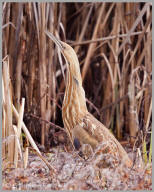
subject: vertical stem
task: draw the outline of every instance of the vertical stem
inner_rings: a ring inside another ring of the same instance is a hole
[[[14,134],[13,128],[12,125],[12,111],[11,96],[10,83],[9,66],[8,62],[5,62],[4,60],[3,65],[3,73],[4,87],[4,91],[6,106],[6,129],[8,134],[5,136],[13,136]],[[11,164],[12,162],[13,164],[14,156],[14,139],[13,137],[9,137],[11,138],[8,143],[8,158]]]
[[[19,139],[20,141],[21,130],[23,119],[24,112],[25,98],[22,98],[22,102],[20,107],[19,110],[19,115],[17,127],[17,137],[19,137],[15,139],[15,155],[14,160],[15,166],[17,169],[18,157],[18,152],[17,139]]]
[[[44,32],[45,30],[45,9],[46,3],[40,3],[40,7],[41,17],[39,21],[40,36],[40,40],[39,57],[39,66],[40,84],[40,94],[41,112],[41,117],[44,119],[46,119],[46,101],[47,85],[47,81],[46,64],[46,37]],[[42,122],[41,129],[41,144],[43,145],[45,144],[45,140],[46,126],[45,122]]]

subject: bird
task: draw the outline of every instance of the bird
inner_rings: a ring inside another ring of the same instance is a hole
[[[109,129],[94,117],[88,110],[86,105],[86,101],[85,92],[82,85],[82,79],[80,69],[79,61],[77,55],[74,50],[71,46],[55,37],[53,34],[46,30],[45,31],[46,35],[51,39],[60,50],[66,61],[67,69],[66,87],[62,107],[62,117],[65,128],[72,144],[78,149],[84,144],[88,144],[95,150],[100,143],[106,143],[107,152],[112,154],[118,156],[119,158],[126,166],[131,167],[132,165],[132,161],[125,150],[119,142],[115,137],[109,130]]]

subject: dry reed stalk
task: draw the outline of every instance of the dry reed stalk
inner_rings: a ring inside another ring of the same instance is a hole
[[[151,164],[152,160],[152,130],[151,132],[150,145],[149,158],[149,164]]]
[[[138,59],[137,66],[140,66],[142,61],[143,60],[145,56],[147,51],[147,47],[150,46],[151,46],[152,42],[152,31],[151,31],[148,36],[148,38],[144,46],[144,49],[142,51],[142,53],[141,53],[139,58]]]
[[[33,148],[31,149],[34,150],[37,154],[46,164],[50,170],[54,170],[54,169],[48,162],[41,154],[41,153],[38,148],[30,134],[27,128],[24,123],[23,121],[22,124],[22,128],[26,136],[26,137],[30,143]],[[15,107],[14,106],[13,104],[12,106],[14,115],[17,121],[19,119],[19,115]],[[27,157],[28,149],[26,149],[24,158],[25,158],[24,166],[28,165],[27,164]]]
[[[149,98],[144,98],[144,93],[146,89],[145,86],[146,88],[146,84],[148,81],[148,75],[146,71],[145,72],[145,68],[141,67],[137,67],[137,69],[141,69],[140,70],[140,71],[138,70],[138,73],[136,73],[136,86],[139,90],[136,96],[136,99],[138,99],[138,103],[137,108],[138,116],[139,114],[142,109],[142,103],[144,99],[148,99]],[[139,77],[139,73],[141,71],[143,71],[143,79],[142,79]]]
[[[17,135],[16,135],[19,141],[21,136],[21,131],[23,119],[24,111],[25,102],[25,98],[22,98],[21,107],[20,105],[19,112],[19,118],[17,124]],[[18,163],[18,153],[17,138],[15,141],[15,149],[14,160],[15,166],[17,169]]]
[[[52,107],[51,104],[51,98],[55,100],[56,100],[56,85],[55,68],[56,68],[54,64],[53,46],[53,42],[51,41],[49,41],[49,56],[48,73],[48,93],[47,110],[48,110],[50,114],[47,120],[50,121],[51,115],[53,120],[55,123],[56,117],[56,103],[54,102],[52,102]],[[53,5],[51,6],[50,4],[49,23],[49,28],[50,32],[53,32],[54,28],[54,20]]]
[[[128,35],[128,33],[123,33],[125,34],[110,35],[105,37],[99,38],[93,39],[95,40],[91,40],[75,41],[67,40],[66,42],[72,46],[74,47],[75,46],[88,44],[92,43],[96,43],[104,41],[104,45],[105,44],[107,40],[108,43],[108,40],[112,40],[116,38],[120,38],[127,37]],[[134,32],[129,35],[132,36],[137,36],[141,34],[146,35],[144,34],[148,32],[143,33],[145,32],[142,31],[137,31],[139,32]]]
[[[131,144],[133,145],[135,141],[137,132],[138,132],[139,126],[138,118],[137,107],[137,103],[135,97],[135,86],[134,75],[133,77],[134,73],[132,73],[129,86],[128,88],[129,90],[128,89],[129,102],[130,102],[129,106],[130,104],[129,109],[129,124],[130,140]]]
[[[118,50],[117,55],[119,55],[125,45],[129,40],[130,36],[131,33],[134,32],[135,29],[139,23],[142,19],[143,16],[146,12],[148,8],[151,4],[152,3],[146,3],[139,14],[139,15],[133,24],[133,25],[129,31],[128,30],[128,35],[121,45]]]
[[[64,36],[64,39],[66,39],[65,32],[66,27],[67,23],[66,11],[67,7],[66,4],[62,3],[60,3],[60,7],[61,15],[60,13],[61,19],[59,25],[61,29]]]
[[[19,138],[18,137],[18,133],[17,126],[15,125],[13,125],[13,127],[15,134],[15,143],[18,149],[19,154],[21,159],[22,159],[23,155],[22,157],[22,152]],[[14,160],[14,164],[16,165],[16,161],[15,158],[16,158],[15,156]],[[16,152],[15,153],[14,157],[15,155],[16,156]],[[16,148],[14,149],[16,150]]]
[[[10,24],[15,28],[14,24],[11,22],[10,21],[10,3],[8,3],[3,7],[6,7],[2,10],[4,10],[3,15],[3,23],[4,25],[2,26],[3,32],[2,30],[3,34],[2,33],[3,37],[2,35],[3,39],[3,45],[4,43],[3,50],[3,55],[7,55],[7,47],[9,39],[9,32],[10,26],[9,22],[13,24]],[[4,24],[5,23],[7,24]]]
[[[23,153],[23,159],[24,165],[24,169],[26,169],[28,164],[28,159],[29,149],[30,148],[26,147],[24,152]]]
[[[121,44],[126,40],[124,39],[128,38],[128,44],[125,45],[122,52],[124,60],[123,62],[121,76],[121,80],[120,84],[123,90],[123,91],[125,95],[128,91],[128,86],[130,78],[128,73],[125,72],[128,65],[127,61],[129,56],[130,56],[131,48],[130,50],[129,44],[131,45],[132,42],[135,37],[131,36],[128,37],[128,33],[132,26],[135,20],[135,16],[136,12],[134,12],[135,9],[137,5],[137,2],[136,4],[130,3],[125,3],[127,4],[123,5],[123,10],[121,15],[122,33],[127,32],[127,36],[126,38],[122,38]],[[122,117],[125,122],[124,127],[125,125],[125,130],[130,133],[132,131],[128,130],[130,129],[129,122],[130,121],[129,116],[129,104],[128,99],[127,99],[123,101],[123,110],[124,110],[126,115]],[[132,69],[133,71],[133,68]]]
[[[27,62],[28,78],[27,95],[26,99],[27,103],[27,111],[31,111],[34,105],[35,98],[34,93],[35,86],[37,77],[37,65],[36,60],[37,62],[36,55],[38,47],[36,44],[37,40],[36,39],[35,25],[33,17],[34,17],[33,8],[32,4],[30,2],[27,7],[27,10],[28,18],[25,25],[28,25],[29,31],[29,33],[26,33],[27,45],[26,47],[28,51],[27,50],[26,58]],[[25,27],[24,31],[25,29],[25,33],[26,31],[26,27]],[[25,71],[24,68],[23,71]]]
[[[40,13],[39,22],[39,33],[40,41],[39,39],[40,44],[39,51],[39,75],[40,81],[39,79],[40,91],[40,105],[41,117],[44,119],[46,119],[46,102],[47,84],[47,79],[46,62],[46,37],[44,32],[46,27],[45,18],[45,11],[46,3],[40,3],[40,5],[38,7]],[[46,132],[46,125],[43,121],[41,124],[41,144],[44,145],[45,145],[45,138],[47,133]]]
[[[12,109],[11,92],[11,88],[10,84],[11,84],[10,80],[9,69],[9,59],[8,57],[8,61],[3,61],[3,65],[2,72],[3,74],[4,88],[5,106],[5,129],[6,133],[5,136],[8,137],[12,135],[14,135],[13,127],[12,122]],[[12,165],[14,158],[14,139],[11,139],[8,143],[7,148],[8,146],[8,160]]]
[[[15,74],[16,66],[15,68],[17,61],[17,55],[19,43],[19,39],[20,25],[20,21],[18,21],[22,18],[20,18],[21,14],[20,16],[21,7],[19,7],[23,5],[16,3],[12,3],[10,7],[13,11],[11,11],[10,17],[9,19],[13,21],[11,22],[15,25],[16,29],[16,30],[12,27],[10,28],[10,32],[9,39],[7,47],[8,50],[7,51],[9,55],[10,59],[10,75],[11,79],[15,80],[14,76]],[[13,81],[13,87],[15,82],[16,81]],[[13,99],[15,100],[14,96],[13,94]]]
[[[43,159],[41,160],[46,164],[49,169],[50,170],[54,172],[56,172],[55,168],[52,166],[51,165],[38,151],[33,148],[29,148],[32,150],[41,158],[39,159]]]
[[[108,61],[109,59],[108,65],[109,73],[107,74],[111,74],[107,76],[106,83],[107,85],[104,90],[104,96],[103,100],[102,105],[107,104],[111,102],[112,102],[112,95],[114,100],[115,95],[114,90],[115,87],[114,76],[115,78],[114,73],[114,69],[113,64],[114,66],[113,59],[114,57],[112,51],[108,54],[110,55]],[[104,118],[104,123],[108,128],[110,124],[113,119],[111,114],[111,110],[112,112],[113,114],[113,108],[110,110],[109,111],[108,109],[104,115],[103,120]],[[115,23],[114,21],[113,26],[112,32],[113,32],[115,27]],[[112,41],[112,46],[114,41],[115,42],[118,40],[114,39]],[[117,5],[116,7],[115,5],[115,13],[116,11]],[[104,58],[106,62],[107,56],[106,59]],[[108,45],[110,44],[108,41]],[[116,19],[113,20],[116,21]],[[111,72],[112,70],[112,74]]]
[[[34,141],[27,128],[24,123],[23,121],[22,124],[22,128],[29,141],[32,146],[37,152],[41,154],[37,146]],[[18,122],[19,116],[19,115],[15,107],[14,106],[13,104],[12,106],[13,112],[16,119]]]
[[[114,91],[115,84],[113,72],[111,66],[110,62],[109,61],[104,53],[102,53],[102,57],[103,57],[107,65],[110,76],[109,75],[111,82],[112,91]]]
[[[137,55],[139,48],[140,50],[141,41],[143,40],[145,33],[147,30],[147,28],[151,22],[152,16],[151,18],[151,13],[147,20],[143,29],[143,33],[140,35],[139,36],[139,37],[136,44],[134,49],[132,50],[134,51],[131,51],[130,59],[128,60],[127,65],[124,69],[123,75],[124,74],[126,74],[130,65],[130,62],[131,64],[133,59],[134,61],[135,54]],[[127,107],[125,108],[126,110],[126,115],[127,117],[129,113],[127,111]],[[135,61],[134,68],[133,66],[131,70],[133,70],[137,64],[136,63]],[[126,106],[128,105],[126,102]],[[128,81],[127,79],[126,84]],[[129,27],[131,27],[130,25]],[[132,23],[133,25],[133,22]],[[127,88],[127,85],[126,86]]]
[[[5,101],[4,88],[3,75],[2,78],[2,140],[6,138],[6,129],[5,131],[6,127],[6,118],[5,105]],[[6,144],[4,143],[2,143],[2,157],[5,158],[6,154]]]
[[[88,50],[84,65],[82,72],[82,79],[84,80],[89,64],[90,60],[93,55],[93,51],[96,45],[94,44],[90,44]],[[92,36],[92,40],[95,39],[98,32],[98,28],[101,21],[102,16],[105,6],[105,4],[103,3],[100,8],[99,13],[97,20],[97,22]],[[105,26],[105,25],[110,14],[114,6],[114,2],[110,7],[108,11],[108,13],[107,13],[102,25]]]
[[[134,57],[137,51],[138,50],[141,43],[141,41],[142,41],[146,31],[147,31],[147,29],[151,23],[152,21],[152,13],[151,13],[147,20],[147,21],[143,30],[143,32],[139,37],[135,47],[133,51],[133,53],[130,58],[128,62],[128,67]]]
[[[147,119],[145,128],[146,132],[148,132],[149,124],[150,124],[150,120],[152,113],[152,97],[151,100],[149,110]]]
[[[119,38],[117,41],[117,45],[116,49],[112,49],[114,50],[112,51],[115,59],[115,67],[117,71],[117,82],[118,80],[117,84],[119,84],[118,93],[119,91],[118,96],[118,98],[122,98],[125,94],[125,86],[124,82],[121,81],[122,74],[121,71],[120,66],[120,62],[118,61],[119,57],[116,54],[119,48],[120,40],[119,42]],[[121,101],[119,104],[119,106],[117,106],[117,110],[118,112],[116,120],[117,124],[117,129],[116,127],[117,133],[117,138],[122,139],[122,136],[124,124],[124,101]],[[120,27],[122,24],[122,13],[121,11],[123,8],[122,2],[121,4],[118,4],[117,9],[117,21],[118,19],[120,24],[119,26],[119,30],[118,28],[117,34],[120,34]],[[118,85],[117,86],[118,88]]]
[[[35,63],[35,59],[36,58],[32,57],[29,64],[29,68],[28,69],[29,73],[28,86],[29,84],[28,89],[28,94],[27,101],[28,107],[28,111],[30,111],[33,105],[33,101],[34,89],[35,79],[36,75],[35,72],[36,68]]]
[[[9,60],[10,64],[10,74],[11,78],[13,77],[12,72],[13,65],[12,67],[13,60],[13,56],[14,44],[15,28],[11,27],[10,26],[9,24],[6,28],[6,29],[3,30],[3,40],[4,38],[6,42],[5,43],[5,48],[3,49],[4,51],[3,56],[4,56],[9,53],[10,61]],[[11,9],[12,8],[14,8],[14,5],[10,3],[8,3],[5,8],[6,9],[5,13],[6,17],[5,15],[3,22],[5,23],[8,23],[10,21]],[[12,18],[12,22],[15,27],[15,21],[14,23],[15,18],[14,21]],[[16,16],[14,14],[16,13],[13,13],[12,17]]]
[[[34,12],[35,20],[36,27],[37,31],[38,41],[39,47],[40,45],[40,40],[39,27],[39,20],[36,6],[36,3],[33,3]]]
[[[82,31],[81,32],[77,41],[80,42],[81,42],[86,32],[88,25],[89,20],[92,12],[93,6],[92,4],[89,10],[87,15],[86,13],[86,19],[83,25]],[[80,47],[78,46],[75,47],[75,51],[77,54]]]
[[[151,44],[152,43],[148,44],[146,48],[148,49],[146,49],[145,58],[145,66],[147,73],[149,73],[150,74],[152,70],[152,62],[151,64],[152,59],[151,48]],[[150,104],[150,99],[145,99],[144,108],[144,122],[147,122],[148,115],[148,111]],[[152,92],[152,90],[150,89],[146,89],[145,92],[144,96],[146,97],[144,98],[149,98],[149,96]],[[150,6],[147,10],[146,18],[148,21],[148,17],[149,18],[151,13],[150,12]],[[146,31],[148,32],[147,37],[148,35],[147,39],[149,39],[150,34],[151,36],[150,31],[150,27],[149,25]]]
[[[117,83],[118,79],[118,67],[117,67],[119,63],[118,62],[118,57],[116,53],[119,47],[119,38],[118,38],[111,40],[111,44],[109,43],[108,43],[111,50],[110,52],[109,59],[109,60],[113,74],[114,87],[112,91],[111,90],[111,85],[109,76],[108,76],[107,80],[107,84],[108,86],[106,88],[104,98],[104,102],[108,103],[107,104],[115,101],[115,100],[118,95]],[[111,34],[119,34],[120,30],[120,23],[119,18],[120,18],[119,14],[121,7],[121,3],[117,3],[115,7],[115,13],[113,22],[113,26]],[[115,116],[114,115],[114,108],[111,108],[113,109],[107,111],[105,119],[107,127],[108,125],[108,128],[111,122],[111,117]],[[120,115],[118,115],[116,121],[116,125],[117,137],[120,138],[121,138],[120,121]],[[117,108],[116,112],[117,111],[119,113],[117,110],[119,109]],[[116,106],[118,107],[120,106]]]
[[[5,132],[6,125],[5,123],[6,121],[6,116],[4,108],[4,105],[2,108],[2,140],[6,138],[6,133],[5,135],[6,130]],[[4,143],[2,143],[2,157],[5,158],[7,153],[6,152],[6,144]]]
[[[23,5],[22,3],[17,6],[17,19],[16,23],[15,38],[15,43],[16,49],[14,49],[13,58],[13,67],[12,71],[14,75],[14,87],[15,85],[14,92],[14,97],[13,97],[15,105],[18,111],[19,109],[20,104],[21,88],[21,83],[22,65],[22,46],[20,45],[21,41],[20,36],[20,30],[22,31],[21,21],[21,17],[23,13]]]
[[[22,72],[22,66],[23,58],[23,54],[25,50],[24,49],[24,45],[22,46],[20,46],[20,48],[17,60],[16,71],[16,75],[15,90],[14,96],[15,98],[15,105],[18,111],[19,111],[20,106],[21,92],[22,74],[21,76]]]
[[[134,22],[135,10],[135,8],[136,10],[138,5],[136,2],[135,4],[130,2],[131,3],[126,3],[125,6],[125,21],[129,31]]]
[[[82,71],[82,76],[83,82],[85,77],[85,76],[87,72],[88,67],[90,63],[90,59],[93,55],[93,52],[96,45],[94,44],[90,44],[88,50],[86,58],[84,64]],[[98,30],[99,25],[101,21],[102,15],[105,8],[105,4],[103,3],[101,6],[99,11],[97,23],[96,23],[94,31],[92,35],[92,40],[96,38]]]
[[[46,100],[47,98],[46,111],[46,120],[50,122],[51,118],[54,123],[56,119],[56,103],[52,100],[56,100],[56,84],[55,69],[56,67],[54,61],[53,48],[53,44],[50,40],[48,43],[48,55],[47,72],[47,95]],[[46,19],[49,26],[49,29],[52,33],[54,29],[53,7],[53,4],[47,4],[49,8],[49,13]],[[49,127],[50,129],[50,124],[46,124],[46,133],[48,136]],[[46,141],[47,145],[49,143],[48,140],[50,138],[46,137]]]
[[[145,128],[146,133],[144,137],[143,144],[143,150],[142,148],[143,152],[143,156],[144,162],[146,165],[148,162],[147,147],[146,139],[149,126],[150,120],[152,113],[152,97],[151,100],[148,114],[147,119],[146,125]],[[150,159],[152,158],[150,156],[152,155],[149,155],[149,161],[152,161]]]

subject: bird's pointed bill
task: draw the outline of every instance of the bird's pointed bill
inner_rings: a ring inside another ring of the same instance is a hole
[[[63,47],[60,41],[60,40],[57,39],[53,34],[46,30],[45,31],[46,35],[58,46],[61,50],[62,52],[63,48]]]

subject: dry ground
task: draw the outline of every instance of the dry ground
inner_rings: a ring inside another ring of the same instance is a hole
[[[108,155],[93,156],[86,160],[80,157],[77,152],[66,152],[64,146],[59,146],[54,148],[48,153],[43,153],[44,156],[56,170],[55,172],[49,170],[41,159],[30,151],[28,165],[26,169],[22,168],[22,162],[19,163],[19,168],[5,169],[3,171],[3,190],[152,190],[152,169],[140,168],[139,159],[136,159],[136,163],[135,163],[133,168],[126,168],[125,166],[118,162],[115,165],[115,159]],[[133,154],[129,154],[130,156]]]

